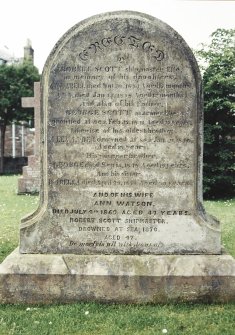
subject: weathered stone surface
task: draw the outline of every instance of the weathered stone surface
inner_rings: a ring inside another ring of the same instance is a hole
[[[223,302],[235,301],[235,260],[230,256],[224,255],[127,255],[20,255],[17,250],[0,265],[0,303],[25,303],[30,304],[60,302],[93,301],[143,303],[159,303],[186,301]]]
[[[202,111],[201,80],[197,64],[191,51],[182,38],[166,24],[148,15],[127,11],[103,14],[88,19],[80,23],[67,32],[56,45],[48,59],[44,69],[42,84],[43,93],[41,122],[42,126],[42,184],[40,208],[35,214],[22,222],[20,237],[20,253],[118,254],[217,254],[221,253],[219,223],[204,213],[202,205]]]
[[[32,155],[28,157],[28,165],[23,167],[23,175],[19,177],[18,182],[18,194],[23,194],[28,193],[32,194],[39,193],[40,185],[40,167],[39,156]]]
[[[63,255],[46,255],[43,257],[39,254],[34,255],[30,254],[22,255],[19,252],[18,247],[15,251],[10,254],[0,266],[0,274],[32,274],[36,275],[51,274],[55,273],[56,274],[67,274],[68,270],[66,265],[63,259]]]

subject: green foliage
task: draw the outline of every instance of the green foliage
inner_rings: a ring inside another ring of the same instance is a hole
[[[33,118],[33,109],[25,109],[21,107],[21,97],[33,96],[33,88],[34,82],[39,80],[39,74],[37,68],[30,62],[26,61],[19,65],[8,65],[4,64],[0,65],[0,135],[0,175],[4,170],[4,150],[5,136],[6,126],[10,124],[14,121],[27,121]]]
[[[28,109],[21,108],[21,97],[33,95],[33,86],[34,82],[39,80],[39,74],[37,68],[33,66],[30,62],[25,62],[19,65],[0,65],[0,117],[4,122],[5,125],[10,124],[13,120],[20,121],[27,121],[32,118],[32,114],[33,113],[29,114]]]
[[[197,52],[200,62],[204,61],[204,71],[203,75],[204,93],[204,191],[205,197],[210,198],[230,197],[235,195],[235,107],[235,29],[228,30],[224,29],[218,29],[212,35],[212,40],[210,45]]]

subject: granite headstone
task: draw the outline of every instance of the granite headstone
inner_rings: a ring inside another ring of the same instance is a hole
[[[217,254],[221,253],[219,223],[206,215],[202,206],[202,98],[200,73],[192,52],[181,37],[165,23],[144,15],[127,12],[98,16],[81,22],[66,33],[56,45],[45,65],[42,82],[42,157],[41,206],[36,215],[25,220],[21,228],[20,249],[21,253],[123,254]]]

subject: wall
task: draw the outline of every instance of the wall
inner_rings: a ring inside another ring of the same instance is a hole
[[[25,126],[23,126],[23,132],[22,130],[22,126],[20,125],[15,125],[15,157],[22,157],[29,156],[34,154],[34,136],[35,132],[34,128],[30,128]],[[12,151],[13,143],[12,130],[13,126],[11,125],[7,127],[5,137],[5,151],[4,156],[7,157],[13,157],[13,149]],[[23,154],[22,151],[22,131],[23,133]]]

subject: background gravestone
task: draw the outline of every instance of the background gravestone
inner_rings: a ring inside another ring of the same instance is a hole
[[[22,97],[22,107],[29,108],[34,107],[34,122],[35,126],[34,145],[34,155],[30,155],[28,158],[28,165],[23,167],[23,174],[18,180],[18,194],[30,193],[34,194],[39,192],[40,186],[40,166],[39,157],[40,135],[40,82],[34,82],[34,97]]]
[[[22,253],[38,253],[117,254],[220,253],[220,233],[218,223],[206,216],[201,205],[202,145],[202,103],[200,74],[192,52],[178,34],[171,28],[162,22],[147,16],[127,13],[102,15],[81,23],[71,29],[57,44],[47,61],[43,75],[43,111],[41,122],[43,126],[42,181],[41,207],[37,215],[25,221],[21,229],[21,244],[20,249]]]

